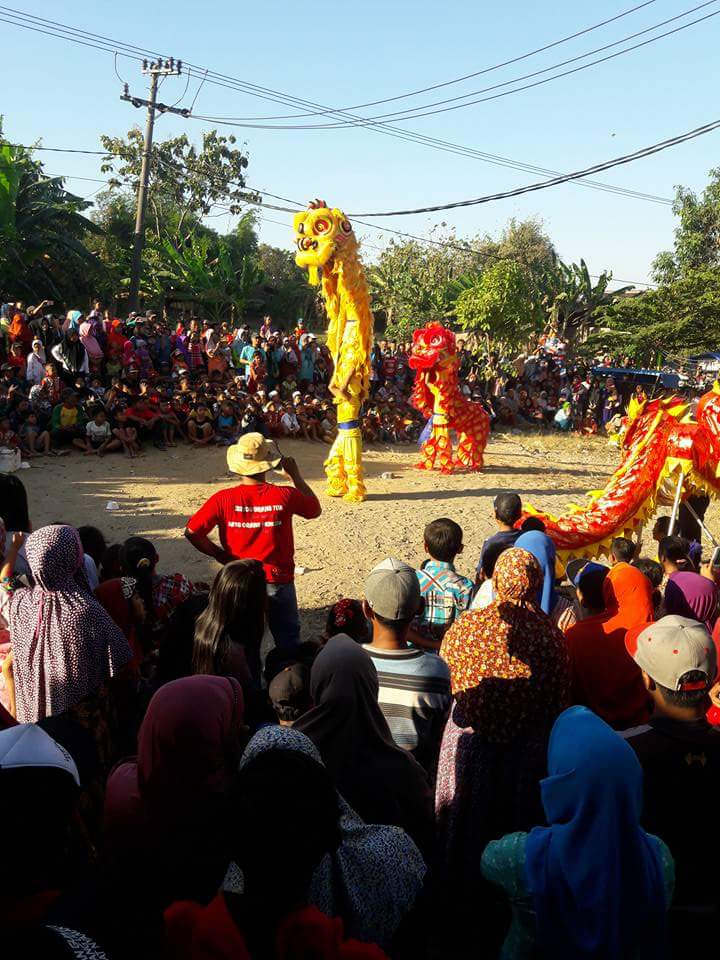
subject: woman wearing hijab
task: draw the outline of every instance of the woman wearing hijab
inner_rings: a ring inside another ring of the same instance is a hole
[[[106,859],[119,896],[125,888],[140,913],[142,904],[159,919],[159,911],[175,899],[189,898],[207,902],[220,887],[230,858],[226,851],[227,789],[237,768],[242,750],[244,705],[240,685],[232,678],[195,675],[173,681],[160,688],[152,697],[138,735],[137,758],[117,765],[109,777],[105,799],[104,824]]]
[[[89,364],[87,351],[80,341],[78,331],[70,328],[64,335],[63,340],[51,349],[51,353],[54,359],[60,364],[62,377],[68,385],[74,385],[75,379],[78,374],[89,374]]]
[[[328,916],[342,918],[347,936],[388,947],[404,916],[409,912],[421,891],[426,868],[418,849],[410,838],[398,827],[366,824],[338,793],[340,842],[336,850],[322,860],[314,872],[308,901]],[[248,744],[240,765],[241,770],[258,757],[273,751],[289,751],[301,754],[322,765],[320,754],[309,738],[290,727],[269,726],[258,731]],[[240,889],[241,874],[234,866],[229,872],[224,885],[226,891]]]
[[[79,338],[88,356],[89,366],[93,373],[97,373],[101,368],[104,358],[104,353],[99,343],[94,334],[94,324],[88,321],[84,321],[79,327]]]
[[[341,794],[365,822],[399,826],[407,832],[423,851],[429,849],[433,830],[432,798],[425,772],[409,753],[396,746],[386,720],[378,704],[379,683],[375,666],[362,648],[347,635],[341,634],[330,639],[314,661],[311,674],[311,696],[315,706],[298,721],[294,728],[306,735],[317,747]]]
[[[70,526],[52,525],[41,528],[29,535],[25,543],[25,553],[34,586],[15,589],[10,599],[8,621],[14,660],[13,669],[16,695],[17,719],[21,722],[36,722],[46,717],[69,713],[97,721],[96,713],[107,715],[107,683],[131,660],[131,651],[122,631],[90,593],[84,571],[82,546],[77,531]]]
[[[546,533],[534,529],[522,534],[515,542],[515,546],[526,550],[533,555],[540,565],[543,574],[543,578],[538,598],[540,609],[550,617],[558,628],[564,632],[577,621],[572,602],[557,592],[555,588],[556,566],[556,551],[554,543]]]
[[[571,665],[573,701],[588,707],[617,730],[623,730],[646,722],[650,714],[650,700],[642,680],[640,669],[627,652],[624,638],[631,628],[654,621],[653,587],[648,578],[638,569],[626,563],[618,563],[610,571],[603,584],[604,612],[579,621],[566,632],[566,639]]]
[[[495,600],[484,609],[467,613],[448,630],[440,652],[450,668],[452,691],[455,698],[441,746],[436,795],[436,808],[442,863],[448,887],[471,894],[477,887],[481,852],[489,840],[512,830],[529,829],[541,816],[538,784],[544,773],[547,739],[555,718],[567,706],[569,685],[568,659],[563,635],[537,604],[542,576],[538,561],[526,550],[510,547],[498,559],[493,576]]]
[[[37,338],[32,340],[32,351],[26,356],[26,379],[30,385],[39,385],[45,377],[46,359],[45,349],[41,340]]]
[[[515,833],[488,844],[482,858],[483,876],[504,890],[513,903],[513,922],[500,956],[503,960],[540,956],[563,960],[654,960],[665,955],[666,914],[674,888],[674,867],[671,854],[663,841],[645,832],[640,826],[643,792],[642,769],[631,747],[589,709],[576,706],[563,711],[553,727],[548,750],[548,777],[541,782],[542,800],[548,827],[536,827],[529,833]]]
[[[665,613],[689,618],[703,623],[712,635],[716,623],[718,608],[718,588],[713,580],[694,572],[677,572],[670,575],[666,584],[664,598]]]

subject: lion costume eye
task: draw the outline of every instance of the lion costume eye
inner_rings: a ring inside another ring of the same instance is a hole
[[[437,336],[433,338],[431,342],[431,346],[438,346],[442,345],[443,341],[443,339],[441,336]]]
[[[348,220],[343,220],[341,224],[341,230],[346,233],[352,233],[352,226]]]
[[[314,223],[313,227],[314,233],[319,234],[326,233],[330,228],[330,224],[328,220],[324,219],[319,219]]]

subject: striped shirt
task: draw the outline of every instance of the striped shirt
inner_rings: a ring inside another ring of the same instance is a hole
[[[379,691],[378,701],[396,743],[413,754],[418,761],[432,774],[436,768],[440,744],[451,701],[449,667],[438,655],[410,647],[396,650],[380,649],[366,644],[364,648],[372,660],[378,673]]]

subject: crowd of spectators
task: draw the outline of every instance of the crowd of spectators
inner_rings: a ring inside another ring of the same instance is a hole
[[[187,541],[222,565],[212,586],[164,568],[153,542],[138,536],[109,545],[99,529],[58,523],[34,529],[25,489],[16,474],[0,476],[2,512],[0,618],[0,810],[5,829],[0,851],[0,948],[3,956],[163,957],[193,960],[479,957],[613,960],[695,955],[713,941],[720,916],[720,887],[708,810],[720,782],[720,700],[717,681],[718,570],[691,557],[691,545],[659,517],[650,547],[617,537],[607,562],[579,560],[562,565],[538,518],[524,520],[520,496],[501,492],[492,503],[497,529],[462,572],[463,529],[444,516],[417,533],[428,559],[417,569],[395,556],[368,570],[365,582],[330,608],[325,633],[301,640],[302,616],[294,590],[293,516],[314,522],[322,507],[297,465],[259,433],[244,436],[226,452],[239,484],[216,493],[187,521]],[[291,484],[268,483],[269,470],[283,470]]]
[[[329,386],[333,368],[328,348],[299,321],[294,327],[276,328],[268,316],[254,333],[246,324],[231,330],[226,322],[172,320],[151,311],[119,320],[97,300],[87,315],[73,309],[60,317],[47,300],[36,307],[8,303],[0,306],[0,448],[19,450],[23,458],[65,454],[73,450],[100,457],[117,450],[135,458],[148,442],[163,450],[182,442],[198,447],[232,444],[240,436],[252,432],[330,444],[336,433],[335,408]],[[631,393],[601,370],[612,363],[609,357],[599,359],[595,367],[568,362],[560,344],[544,343],[531,354],[509,360],[473,351],[469,341],[459,341],[460,387],[468,398],[485,406],[493,429],[555,429],[589,434],[617,429]],[[417,444],[424,428],[423,418],[409,403],[413,380],[408,362],[412,344],[380,340],[372,348],[370,396],[362,411],[362,433],[366,443]]]

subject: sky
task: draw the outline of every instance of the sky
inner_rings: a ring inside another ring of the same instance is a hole
[[[269,1],[262,3],[124,0],[122,4],[69,0],[61,6],[51,0],[34,0],[16,9],[177,58],[267,88],[324,105],[342,107],[388,98],[489,68],[625,11],[643,0],[610,0],[603,3],[464,0],[366,0],[362,3]],[[531,89],[440,114],[393,122],[395,127],[566,173],[625,154],[717,119],[717,54],[720,24],[719,15],[609,61]],[[351,213],[425,207],[512,189],[543,178],[382,134],[372,127],[308,130],[267,130],[227,126],[165,114],[156,123],[156,139],[185,133],[196,142],[212,127],[235,135],[249,152],[248,184],[300,202],[319,196]],[[99,150],[99,134],[124,135],[133,125],[144,125],[144,113],[119,99],[123,79],[136,96],[147,97],[147,81],[136,62],[0,22],[4,58],[0,100],[5,135],[13,142]],[[566,184],[516,198],[440,213],[377,219],[376,224],[426,237],[441,222],[461,237],[500,233],[510,218],[538,217],[565,261],[585,259],[592,274],[607,269],[620,281],[648,282],[655,254],[671,247],[676,221],[669,206]],[[367,116],[424,105],[499,84],[608,44],[697,6],[702,0],[655,0],[627,17],[515,64],[414,97],[355,112]],[[599,181],[672,199],[676,184],[701,191],[720,154],[719,131],[595,177]],[[279,117],[301,112],[242,91],[204,83],[193,112],[208,117]],[[47,173],[99,178],[99,157],[42,153]],[[262,241],[289,248],[292,242],[291,215],[267,210],[258,224]],[[595,56],[602,56],[720,10],[718,0],[686,17]],[[165,79],[158,98],[170,104],[183,97],[187,77]],[[358,226],[371,261],[391,235]],[[66,186],[85,197],[103,185],[69,178]],[[179,106],[189,106],[199,87],[193,77]],[[274,122],[310,124],[333,122],[316,116]],[[233,225],[229,215],[208,221],[222,231]]]

